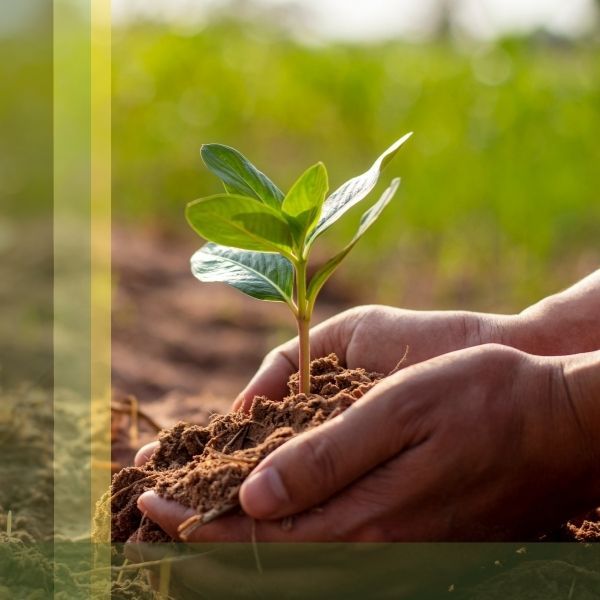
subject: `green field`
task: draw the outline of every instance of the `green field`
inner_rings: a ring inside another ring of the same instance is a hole
[[[285,190],[307,166],[321,159],[328,166],[333,187],[366,168],[375,156],[406,130],[416,133],[385,173],[383,183],[399,174],[403,179],[402,191],[383,219],[363,241],[337,280],[353,296],[352,272],[363,270],[357,299],[424,307],[451,307],[512,310],[598,266],[600,262],[600,52],[591,40],[573,45],[540,39],[506,39],[489,46],[461,45],[445,40],[420,44],[389,42],[366,45],[337,44],[305,46],[274,29],[221,20],[192,35],[144,24],[113,31],[113,205],[115,218],[135,223],[159,223],[191,237],[183,220],[184,204],[191,199],[220,191],[219,183],[201,167],[199,144],[215,140],[239,148]],[[355,213],[323,243],[338,246],[349,236],[359,214]]]

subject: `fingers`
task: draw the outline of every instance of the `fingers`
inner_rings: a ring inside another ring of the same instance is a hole
[[[145,445],[138,450],[134,459],[134,465],[137,467],[144,465],[150,458],[159,445],[159,441],[154,441]]]
[[[270,352],[265,358],[261,366],[244,390],[240,394],[233,404],[232,410],[248,410],[255,396],[263,395],[274,400],[279,400],[288,394],[287,382],[289,377],[298,370],[298,338],[294,338]],[[311,329],[311,356],[325,356],[334,352],[342,362],[346,362],[346,350],[361,313],[357,310],[351,310],[336,316]]]
[[[297,340],[294,339],[277,348],[266,356],[257,372],[233,404],[233,410],[249,410],[255,396],[263,395],[273,399],[281,399],[288,393],[287,380],[298,368],[297,363]]]
[[[185,541],[190,543],[271,542],[341,542],[349,541],[374,542],[390,541],[392,533],[389,526],[379,526],[399,502],[399,496],[410,495],[409,487],[421,488],[420,480],[428,477],[429,469],[419,468],[420,459],[412,452],[408,452],[372,472],[317,508],[294,516],[288,520],[259,521],[235,511],[191,531]],[[139,497],[138,506],[142,512],[175,539],[179,539],[178,526],[195,513],[175,502],[166,500],[149,491]],[[403,521],[402,531],[393,533],[400,539],[412,540],[414,528],[410,519],[419,521],[416,526],[422,526],[422,522],[415,518],[414,512],[409,511]],[[431,513],[427,509],[426,523],[430,525]],[[397,479],[401,479],[401,486],[395,485]]]
[[[375,467],[403,450],[417,446],[429,436],[431,422],[426,418],[428,386],[431,376],[428,370],[415,366],[389,377],[369,392],[342,415],[289,441],[266,458],[242,485],[240,492],[240,502],[245,512],[257,519],[274,519],[291,515],[320,504]]]
[[[174,539],[179,539],[177,528],[182,522],[196,514],[194,510],[183,506],[177,502],[159,497],[154,491],[149,491],[142,494],[138,499],[137,504],[140,511],[157,524]]]
[[[352,514],[342,514],[337,511],[320,510],[295,517],[290,527],[280,521],[255,521],[246,515],[233,513],[192,530],[185,541],[191,543],[215,542],[213,543],[262,541],[277,542],[329,541],[343,538],[342,530],[338,531],[336,527],[347,529],[352,521]],[[191,509],[184,507],[176,502],[161,498],[152,491],[141,494],[138,500],[138,508],[150,519],[156,523],[174,539],[179,539],[178,526],[196,513]]]

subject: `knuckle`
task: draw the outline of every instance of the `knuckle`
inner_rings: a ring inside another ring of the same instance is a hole
[[[270,351],[265,357],[261,366],[262,369],[270,369],[279,365],[290,365],[291,369],[296,368],[290,356],[290,350],[289,345],[283,344]]]
[[[377,305],[362,305],[353,307],[343,312],[338,316],[339,322],[352,325],[363,320],[365,317],[379,308]]]
[[[338,322],[338,328],[340,337],[347,341],[352,340],[366,323],[367,317],[372,314],[377,307],[374,305],[364,305],[362,306],[354,307],[342,313]]]
[[[274,349],[265,354],[261,362],[257,373],[261,373],[265,370],[270,368],[276,359],[277,349]]]
[[[263,360],[263,365],[268,366],[276,362],[283,353],[283,346],[281,345],[269,351],[265,356]]]
[[[488,362],[498,363],[499,366],[509,366],[518,363],[523,358],[524,353],[514,348],[496,343],[489,343],[478,347],[480,351],[481,360]]]
[[[338,471],[338,466],[340,463],[338,459],[338,454],[334,449],[333,444],[330,439],[326,438],[321,435],[307,435],[304,441],[302,451],[311,481],[311,485],[317,484],[323,489],[334,489],[339,478]]]
[[[385,312],[385,307],[381,305],[375,304],[368,304],[352,308],[347,311],[350,317],[360,320],[364,319],[368,317],[376,316],[380,315]]]

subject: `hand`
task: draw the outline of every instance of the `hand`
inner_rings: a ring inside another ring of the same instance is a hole
[[[190,541],[250,541],[253,527],[257,541],[402,541],[511,540],[529,538],[598,502],[598,461],[594,427],[598,426],[598,409],[574,396],[564,374],[562,358],[539,358],[503,346],[486,345],[450,353],[403,369],[376,386],[339,417],[284,444],[260,464],[241,488],[240,501],[247,516],[228,516],[197,529]],[[191,512],[150,492],[139,497],[139,508],[175,538],[177,527]],[[291,531],[284,531],[278,519],[295,514]]]
[[[526,327],[519,317],[458,311],[415,311],[377,305],[367,305],[348,310],[311,329],[311,353],[313,357],[322,357],[334,352],[348,368],[360,367],[385,374],[393,370],[401,360],[403,367],[455,350],[480,344],[493,342],[510,344],[513,333]],[[298,342],[295,338],[271,351],[265,358],[259,370],[233,403],[232,410],[248,410],[255,395],[264,395],[272,399],[281,399],[288,393],[287,382],[290,375],[298,370]],[[144,446],[138,452],[135,461],[137,466],[146,462],[159,444],[155,441]]]
[[[313,356],[323,356],[333,351],[350,367],[360,366],[385,373],[393,369],[406,352],[404,367],[451,351],[486,343],[499,343],[540,355],[565,355],[591,351],[600,347],[600,313],[597,309],[600,292],[600,269],[563,292],[546,298],[517,315],[508,316],[457,311],[437,312],[410,311],[380,306],[364,306],[344,312],[311,330],[311,348]],[[255,395],[265,395],[275,400],[286,395],[286,380],[297,368],[297,340],[294,339],[272,351],[265,359],[260,369],[233,404],[233,409],[247,409]],[[158,444],[153,442],[140,449],[135,464],[140,464],[149,458]]]
[[[518,317],[457,311],[415,311],[377,305],[357,307],[344,312],[311,329],[311,356],[322,357],[334,352],[348,368],[361,367],[388,375],[400,362],[405,367],[445,353],[485,343],[509,343],[512,332],[519,326]],[[298,370],[298,339],[294,338],[270,352],[265,358],[259,370],[233,404],[233,409],[248,409],[255,395],[264,395],[272,399],[280,399],[288,393],[286,383],[289,376]]]
[[[600,330],[596,308],[600,282],[600,270],[566,291],[544,300],[517,316],[504,316],[457,312],[424,313],[381,307],[364,307],[346,312],[314,329],[312,339],[312,355],[323,355],[333,351],[349,366],[363,366],[370,369],[387,372],[394,367],[400,353],[398,343],[410,349],[404,367],[453,350],[494,341],[542,355],[573,354],[596,349],[600,340]],[[473,412],[467,405],[465,416],[461,416],[461,404],[474,393],[476,404],[479,385],[491,397],[498,396],[498,406],[503,406],[503,392],[510,392],[507,397],[515,399],[518,408],[539,414],[529,416],[537,436],[552,430],[554,423],[544,424],[548,420],[557,420],[557,415],[545,413],[547,398],[540,409],[517,395],[524,390],[515,389],[503,390],[518,375],[510,370],[501,373],[496,387],[489,382],[490,372],[482,380],[477,370],[463,368],[465,360],[480,356],[485,357],[491,350],[482,347],[446,356],[416,367],[406,368],[372,390],[355,408],[359,407],[367,398],[376,399],[386,389],[402,384],[397,391],[401,399],[406,392],[407,381],[425,381],[422,397],[430,399],[425,412],[439,402],[438,412],[449,403],[445,386],[457,383],[444,381],[454,369],[463,370],[459,378],[467,389],[457,391],[461,396],[452,408],[456,423],[454,445],[463,448],[461,442],[465,423],[470,423]],[[296,369],[296,341],[292,340],[269,354],[259,371],[241,395],[235,406],[246,408],[255,394],[263,394],[276,398],[284,395],[286,378]],[[161,500],[151,494],[140,501],[167,531],[174,531],[173,526],[188,516],[181,506]],[[566,409],[571,452],[576,447],[587,456],[592,443],[584,436],[577,442],[572,441],[573,429],[582,428],[586,421],[577,417],[577,411],[564,385],[561,393],[569,399],[560,403],[570,405]],[[198,530],[202,539],[228,539],[226,519]],[[320,429],[285,445],[256,469],[256,475],[278,456],[294,456],[294,449],[309,435],[319,434]],[[247,513],[260,517],[262,512],[253,505],[250,483],[256,479],[251,477],[242,489],[242,503]],[[567,453],[565,461],[557,460],[557,472],[563,472],[577,480],[579,469],[571,471],[565,466],[572,457]],[[549,365],[553,360],[528,357],[526,362],[531,370],[537,364],[537,382],[542,364]],[[136,459],[136,464],[144,462],[154,449],[155,445],[143,447]],[[587,485],[581,485],[579,494],[568,494],[569,501],[577,504],[576,498],[586,497]],[[248,539],[248,520],[245,525],[230,537]],[[535,386],[530,395],[534,400],[547,383],[542,376],[539,389]],[[267,539],[278,539],[280,530],[265,530]],[[338,427],[340,422],[350,422],[347,415],[331,422],[327,427]],[[297,539],[306,539],[307,528],[296,527]],[[600,415],[591,411],[591,422],[600,427]],[[510,433],[511,412],[505,409],[506,429]],[[552,459],[550,451],[539,464],[545,468]],[[539,513],[552,512],[550,504],[543,502]],[[425,448],[432,447],[433,441],[445,438],[439,431]],[[500,449],[491,444],[489,450],[502,457]],[[491,416],[482,414],[484,430],[491,427],[485,420]],[[553,394],[560,394],[560,386],[555,382],[552,387]],[[503,453],[506,458],[515,445],[513,441]],[[501,352],[527,356],[504,347]],[[526,466],[533,458],[519,455]],[[422,371],[430,374],[431,382],[419,375]],[[312,522],[319,530],[319,519],[313,514]],[[549,439],[548,448],[556,450],[557,444]],[[499,365],[488,365],[488,370],[501,369]],[[518,412],[511,416],[518,424],[520,417]],[[382,431],[385,435],[387,422],[381,421]],[[371,475],[364,475],[366,484],[373,479]],[[321,527],[327,527],[327,520],[320,519]],[[522,386],[526,386],[529,380],[521,378]],[[393,423],[396,417],[391,413],[389,422]],[[262,531],[270,524],[260,523]],[[381,436],[383,444],[390,434]],[[301,466],[310,463],[300,458]],[[319,485],[311,482],[308,490]],[[353,439],[357,432],[347,432]],[[519,430],[516,440],[523,438]],[[499,441],[490,435],[490,442]],[[447,452],[442,443],[439,450]],[[563,422],[558,419],[559,431]],[[468,535],[468,527],[462,532]],[[581,448],[586,445],[587,453]],[[303,515],[302,522],[308,521]]]
[[[564,291],[548,297],[526,309],[518,315],[502,315],[455,311],[413,311],[381,306],[363,306],[342,313],[311,330],[311,354],[317,358],[333,352],[350,368],[359,367],[388,374],[407,352],[403,366],[411,365],[448,352],[488,343],[504,344],[532,354],[545,356],[574,354],[593,351],[600,347],[600,269]],[[234,409],[248,409],[255,395],[265,395],[273,399],[282,398],[287,392],[286,383],[288,376],[297,370],[298,343],[296,338],[268,353],[258,372],[233,404]]]

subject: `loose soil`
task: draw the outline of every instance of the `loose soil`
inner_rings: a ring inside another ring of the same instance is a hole
[[[148,490],[154,490],[161,496],[193,509],[198,514],[180,527],[180,535],[184,540],[194,527],[204,524],[238,506],[238,494],[240,486],[256,465],[279,446],[300,433],[318,426],[340,414],[380,380],[384,375],[359,369],[346,369],[340,365],[336,356],[332,355],[313,361],[311,365],[311,395],[298,393],[298,375],[293,375],[288,382],[289,394],[283,401],[276,402],[264,397],[255,398],[249,413],[231,413],[213,417],[207,426],[180,423],[159,435],[160,446],[144,467],[128,467],[114,477],[111,490],[112,534],[114,542],[135,541],[168,541],[169,536],[145,520],[135,504],[139,495]]]

